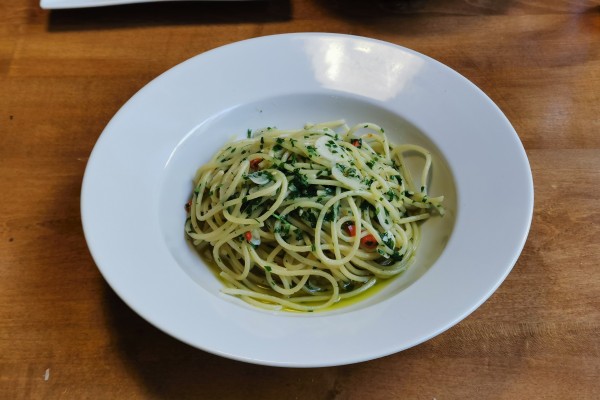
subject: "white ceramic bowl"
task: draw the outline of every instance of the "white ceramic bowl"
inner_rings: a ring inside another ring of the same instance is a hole
[[[82,220],[88,246],[102,274],[119,296],[136,312],[163,331],[195,347],[230,358],[260,364],[301,367],[339,365],[373,359],[406,349],[441,333],[474,311],[500,285],[515,263],[526,240],[533,210],[533,185],[527,157],[516,133],[497,106],[481,91],[457,73],[424,55],[386,42],[354,36],[312,33],[269,36],[231,44],[194,57],[161,75],[136,94],[112,119],[94,148],[87,167],[82,188]],[[382,125],[392,141],[422,144],[434,153],[431,194],[445,194],[448,213],[444,218],[432,218],[423,225],[423,242],[413,267],[379,292],[358,304],[324,313],[296,314],[257,310],[236,299],[219,294],[220,283],[184,239],[185,203],[191,194],[193,172],[230,138],[244,135],[247,129],[274,125],[285,129],[344,117],[350,124],[367,121]]]

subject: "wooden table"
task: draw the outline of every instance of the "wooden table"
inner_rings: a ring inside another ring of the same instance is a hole
[[[477,1],[292,0],[269,3],[173,3],[48,12],[40,9],[36,0],[11,0],[0,4],[0,399],[74,398],[337,399],[482,399],[600,399],[600,1],[521,0]],[[519,260],[503,285],[484,305],[457,326],[417,347],[377,360],[343,367],[316,369],[281,369],[240,363],[195,350],[162,333],[131,311],[104,282],[87,249],[81,226],[79,207],[82,176],[90,151],[109,119],[131,95],[160,73],[194,55],[234,41],[263,35],[301,31],[321,31],[349,33],[382,39],[414,49],[447,64],[475,83],[501,107],[519,134],[529,156],[535,184],[535,211],[529,239]]]

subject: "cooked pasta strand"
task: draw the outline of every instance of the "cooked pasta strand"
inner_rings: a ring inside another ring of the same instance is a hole
[[[209,262],[216,265],[226,286],[221,292],[238,297],[252,305],[271,310],[315,311],[325,309],[345,298],[349,298],[369,290],[377,281],[398,275],[407,269],[413,261],[421,238],[419,224],[433,215],[443,215],[443,196],[429,197],[427,181],[433,161],[428,150],[412,144],[391,145],[382,128],[373,123],[362,123],[349,128],[343,120],[316,124],[309,124],[297,131],[266,128],[255,131],[246,139],[226,144],[207,164],[199,168],[194,179],[194,187],[185,228],[186,234]],[[403,155],[407,152],[415,152],[424,156],[425,164],[416,181],[404,162]]]

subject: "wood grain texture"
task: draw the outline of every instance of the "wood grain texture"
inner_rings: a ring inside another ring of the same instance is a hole
[[[300,0],[259,3],[173,3],[48,12],[40,9],[36,0],[16,0],[0,3],[0,399],[100,399],[104,398],[175,399],[398,399],[600,399],[600,148],[600,1],[422,0]],[[516,129],[528,153],[535,183],[535,211],[529,238],[517,265],[496,293],[473,314],[447,332],[412,349],[374,361],[334,368],[310,369],[281,369],[243,364],[198,351],[163,334],[136,315],[105,284],[87,250],[79,217],[80,185],[87,159],[102,129],[122,104],[152,78],[191,56],[234,41],[270,34],[303,31],[341,32],[379,38],[420,51],[452,67],[479,86],[500,106]]]

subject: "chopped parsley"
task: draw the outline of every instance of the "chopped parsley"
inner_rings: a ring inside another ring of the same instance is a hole
[[[308,222],[309,225],[313,228],[315,228],[317,223],[318,215],[311,209],[307,209],[302,212],[301,217],[304,221]]]
[[[360,205],[360,209],[363,211],[370,211],[374,209],[373,205],[372,204],[365,200],[363,200]]]
[[[368,187],[369,187],[373,184],[374,180],[373,178],[365,178],[363,181],[364,184]]]
[[[277,138],[276,140],[276,144],[273,148],[274,151],[279,151],[283,149],[282,142],[283,144],[284,140],[283,138]]]
[[[286,217],[281,216],[275,213],[271,215],[278,220],[283,222],[289,224],[289,223],[286,218]]]
[[[339,213],[340,208],[341,206],[339,202],[338,202],[328,211],[325,213],[324,220],[325,221],[331,222],[337,220]]]
[[[356,178],[358,177],[357,170],[354,168],[348,168],[344,173],[345,176],[348,177]]]
[[[336,154],[338,153],[339,146],[336,144],[334,140],[328,140],[326,144],[325,144],[328,148],[331,153]]]
[[[245,212],[248,216],[252,215],[254,211],[260,207],[262,208],[261,205],[261,198],[254,198],[256,199],[248,200],[243,200],[241,208],[241,212]]]
[[[389,248],[393,250],[394,248],[395,241],[394,237],[392,233],[388,231],[389,232],[385,232],[381,237],[382,240],[385,245]]]
[[[292,166],[297,162],[296,153],[292,153],[292,154],[286,161],[286,163],[291,164]]]
[[[300,172],[299,168],[293,170],[293,176],[288,187],[292,198],[299,197],[311,197],[316,195],[316,185],[310,185],[306,176]]]
[[[395,199],[399,199],[399,197],[393,189],[389,189],[387,193],[386,191],[386,196],[387,196],[389,201],[393,201]]]
[[[357,178],[358,176],[357,169],[355,168],[346,166],[338,163],[336,166],[343,174],[346,177]]]

